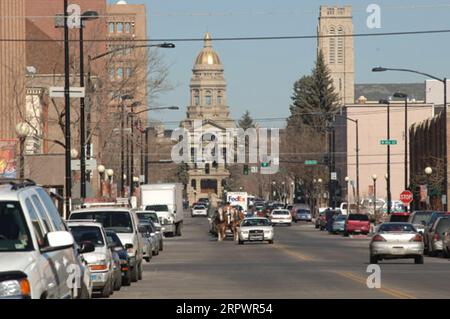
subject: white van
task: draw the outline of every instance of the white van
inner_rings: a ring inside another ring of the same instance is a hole
[[[0,298],[44,299],[49,298],[70,298],[78,296],[82,283],[80,276],[76,277],[80,270],[84,273],[84,265],[81,264],[73,236],[67,229],[50,197],[43,188],[37,186],[31,181],[0,180]]]

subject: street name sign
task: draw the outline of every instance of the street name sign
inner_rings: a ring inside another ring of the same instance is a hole
[[[84,98],[85,96],[85,88],[83,87],[70,87],[69,92],[70,97],[73,98]],[[49,90],[51,99],[52,98],[64,98],[65,96],[65,88],[63,87],[50,87]]]
[[[316,165],[318,164],[317,160],[307,160],[303,163],[306,165]]]
[[[382,145],[397,145],[397,140],[381,140],[380,143]]]

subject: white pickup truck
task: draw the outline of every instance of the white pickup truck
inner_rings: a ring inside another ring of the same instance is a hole
[[[165,230],[163,235],[176,236],[181,236],[182,232],[183,216],[183,185],[179,183],[173,183],[171,184],[153,184],[143,185],[140,187],[141,191],[141,202],[142,210],[147,211],[155,211],[159,218],[162,226]]]

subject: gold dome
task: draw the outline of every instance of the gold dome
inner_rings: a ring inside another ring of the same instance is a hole
[[[195,63],[197,65],[221,65],[221,63],[220,59],[218,55],[212,48],[212,38],[209,32],[208,31],[205,35],[204,40],[204,47],[197,57]]]

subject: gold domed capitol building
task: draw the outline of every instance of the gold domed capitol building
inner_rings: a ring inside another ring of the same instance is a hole
[[[181,127],[189,130],[190,141],[200,140],[205,145],[212,141],[220,134],[225,144],[227,128],[235,128],[235,122],[230,117],[230,112],[227,103],[227,87],[224,75],[224,68],[220,58],[212,46],[212,37],[210,33],[206,33],[204,39],[204,46],[195,60],[194,66],[192,70],[193,74],[190,83],[190,102],[187,108],[187,119],[181,123]],[[212,204],[222,197],[226,180],[230,175],[225,162],[221,163],[204,160],[200,162],[196,162],[196,155],[203,150],[194,143],[190,143],[190,157],[188,173],[189,178],[187,188],[189,202],[194,203],[200,198],[209,198]],[[225,159],[227,151],[227,144],[217,145]],[[194,136],[198,132],[204,132],[201,137]]]

